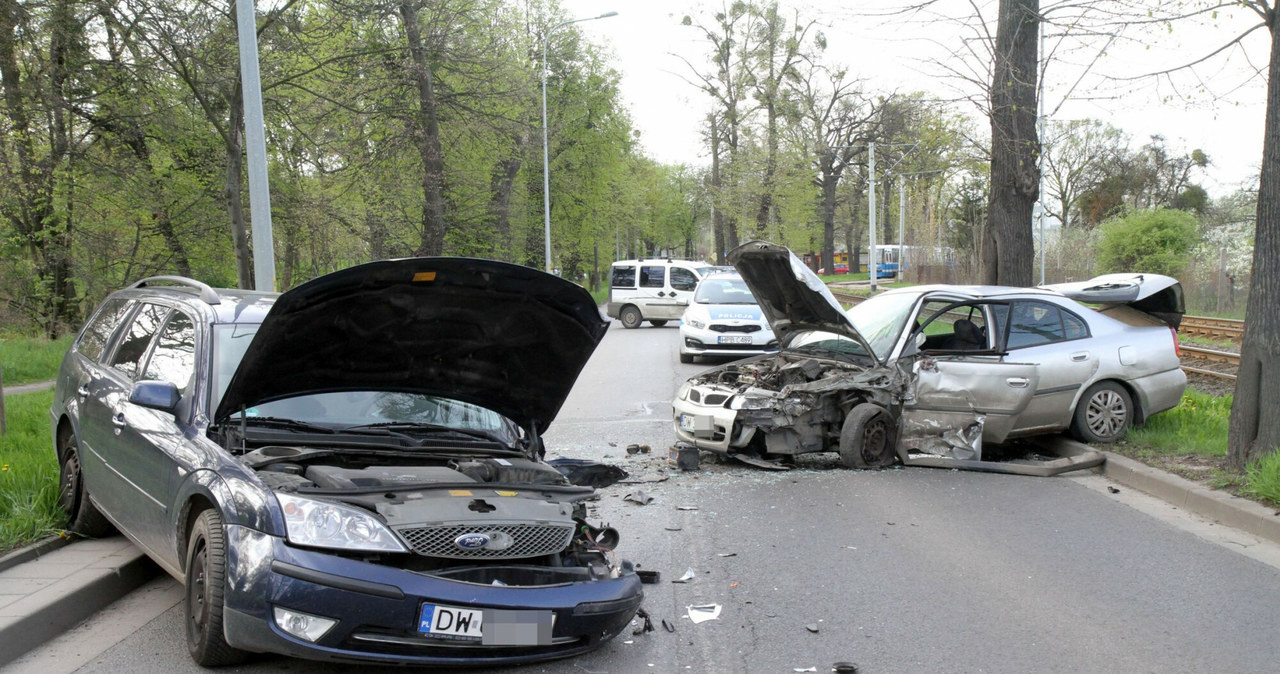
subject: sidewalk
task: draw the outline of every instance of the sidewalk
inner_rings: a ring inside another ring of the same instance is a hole
[[[56,382],[50,379],[49,381],[37,382],[11,386],[7,385],[3,388],[5,396],[36,392],[53,388]]]
[[[0,667],[67,630],[163,572],[121,535],[106,539],[82,540],[48,539],[0,558]],[[1224,493],[1112,453],[1105,453],[1108,461],[1096,471],[1122,485],[1143,492],[1218,523],[1280,544],[1280,515],[1256,503]]]
[[[63,539],[48,539],[0,558],[0,666],[62,633],[159,574],[161,570],[126,539],[119,535],[104,539],[67,542]]]

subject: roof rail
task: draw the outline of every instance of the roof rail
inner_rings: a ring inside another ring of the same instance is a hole
[[[217,293],[207,284],[186,277],[165,275],[143,278],[128,287],[132,289],[142,288],[163,283],[189,287],[198,290],[200,298],[208,304],[213,305],[220,305],[220,299]]]

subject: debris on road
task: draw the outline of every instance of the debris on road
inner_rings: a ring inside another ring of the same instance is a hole
[[[737,556],[737,552],[730,552],[726,553],[717,553],[717,556],[722,558],[729,557],[733,557]]]
[[[696,506],[681,505],[683,506],[677,506],[677,510],[684,511],[697,511],[699,508]]]
[[[815,623],[806,625],[806,628],[809,632],[814,633],[819,633],[819,626]]]
[[[642,583],[643,584],[656,584],[660,582],[660,572],[651,570],[645,570],[637,569],[636,572]]]
[[[1120,493],[1121,490],[1117,488],[1112,486],[1108,486],[1107,488],[1109,493],[1115,494]]]
[[[642,491],[636,491],[625,496],[624,500],[636,503],[640,505],[648,505],[655,499]]]
[[[688,568],[684,575],[679,578],[672,581],[674,583],[687,583],[691,581],[695,576],[695,572],[692,568]]]
[[[642,607],[637,610],[636,619],[639,619],[643,621],[642,625],[633,630],[632,634],[635,636],[654,631],[654,628],[649,614]]]
[[[719,618],[722,606],[718,604],[708,604],[706,605],[691,605],[687,607],[687,614],[691,621],[696,624]]]
[[[628,473],[617,466],[581,459],[557,458],[546,461],[573,484],[580,486],[590,486],[598,489],[610,486],[628,477]]]
[[[857,674],[858,668],[855,663],[844,661],[837,662],[832,665],[832,671],[841,674]]]
[[[666,631],[673,634],[676,630],[675,625],[666,619],[662,619],[661,623]]]

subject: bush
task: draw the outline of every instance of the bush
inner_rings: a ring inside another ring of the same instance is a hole
[[[1189,252],[1199,239],[1199,222],[1194,215],[1185,211],[1157,209],[1148,211],[1135,212],[1102,225],[1102,236],[1098,249],[1098,269],[1102,272],[1146,272],[1178,277],[1185,268]]]

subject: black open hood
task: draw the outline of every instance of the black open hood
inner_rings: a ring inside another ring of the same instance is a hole
[[[396,391],[434,395],[468,402],[493,410],[528,429],[535,424],[540,434],[553,420],[579,374],[608,328],[590,295],[579,285],[527,267],[480,259],[443,257],[391,260],[368,263],[325,275],[282,294],[268,313],[238,367],[213,417],[219,422],[243,408],[296,395],[352,390]]]
[[[786,247],[761,241],[752,241],[743,244],[728,253],[727,259],[739,272],[757,300],[780,343],[785,346],[792,335],[805,330],[827,331],[849,337],[862,346],[868,355],[874,352],[850,322],[843,309],[825,284]]]

